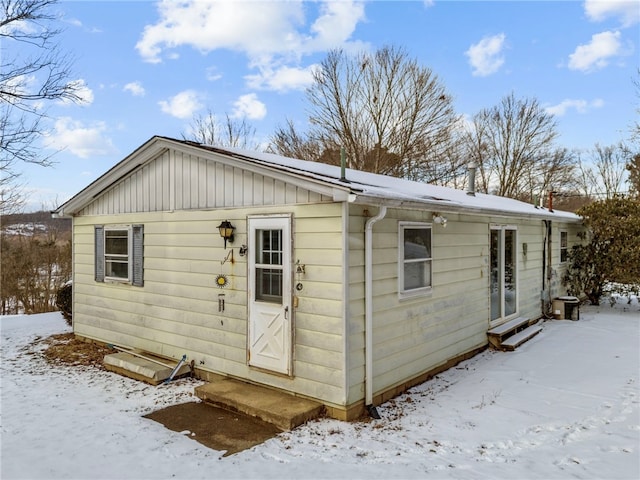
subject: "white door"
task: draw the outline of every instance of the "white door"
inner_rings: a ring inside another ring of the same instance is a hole
[[[248,350],[249,365],[285,374],[291,374],[292,353],[291,264],[291,216],[271,216],[269,217],[249,217],[248,222],[249,249],[248,258],[248,305],[249,313],[248,330]]]
[[[517,284],[518,280],[516,228],[512,226],[492,226],[490,232],[490,267],[491,271],[490,284],[490,327],[496,326],[517,315],[518,291]]]

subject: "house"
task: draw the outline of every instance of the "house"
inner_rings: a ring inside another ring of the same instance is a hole
[[[79,337],[137,349],[171,360],[187,356],[203,379],[213,372],[322,402],[332,417],[349,419],[487,347],[487,332],[516,318],[539,319],[553,298],[565,293],[559,281],[568,248],[579,241],[580,217],[505,198],[420,183],[269,154],[208,146],[155,136],[60,207],[53,214],[73,218],[74,331]]]

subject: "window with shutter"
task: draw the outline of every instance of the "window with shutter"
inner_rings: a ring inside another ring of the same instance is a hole
[[[101,225],[95,227],[95,280],[99,282],[111,281],[131,284],[137,286],[143,286],[144,260],[143,246],[144,242],[144,225],[108,226]]]

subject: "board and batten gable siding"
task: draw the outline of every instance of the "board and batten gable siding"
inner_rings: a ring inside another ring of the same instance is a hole
[[[79,216],[74,219],[74,331],[79,335],[113,344],[136,348],[167,357],[178,359],[185,353],[201,369],[246,379],[322,400],[330,405],[344,406],[344,327],[342,293],[343,266],[342,247],[342,205],[338,203],[321,203],[311,205],[155,212],[113,215]],[[273,375],[247,367],[247,257],[238,256],[238,247],[247,243],[247,215],[292,214],[294,235],[292,260],[306,265],[305,274],[294,278],[294,285],[299,281],[305,288],[294,292],[299,298],[294,320],[293,377]],[[144,288],[116,283],[99,283],[94,280],[94,225],[125,224],[144,224]],[[225,251],[217,227],[221,220],[228,220],[236,227],[234,242]],[[219,273],[229,277],[229,286],[223,289],[215,287],[215,278]],[[225,294],[225,311],[219,313],[218,294]],[[222,262],[230,248],[234,248],[234,262]]]
[[[229,165],[224,162],[224,158],[211,154],[216,160],[189,154],[173,149],[168,149],[110,187],[81,211],[80,216],[95,215],[111,215],[140,212],[155,212],[162,211],[259,206],[328,203],[334,201],[330,197],[295,185],[276,178],[270,177]]]

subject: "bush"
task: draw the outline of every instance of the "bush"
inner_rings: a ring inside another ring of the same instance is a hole
[[[595,202],[580,209],[577,213],[583,217],[584,224],[589,231],[580,237],[585,243],[573,247],[569,253],[569,265],[563,280],[571,295],[580,296],[583,291],[593,305],[598,305],[606,284],[613,283],[627,285],[630,291],[636,291],[640,282],[640,220],[640,201],[628,198],[614,198]]]
[[[56,305],[61,312],[66,321],[68,325],[72,326],[72,283],[68,282],[59,289],[56,294]]]

